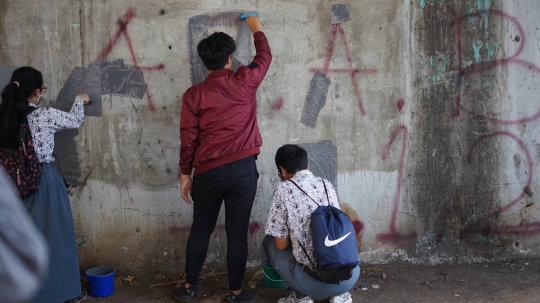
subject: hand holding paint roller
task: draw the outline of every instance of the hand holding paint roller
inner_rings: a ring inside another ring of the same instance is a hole
[[[258,17],[258,13],[256,12],[249,12],[241,14],[240,19],[244,20],[245,19],[251,16],[256,17]]]
[[[257,31],[262,31],[260,19],[258,17],[258,13],[256,12],[248,12],[250,13],[245,13],[240,16],[241,19],[245,19],[248,26],[254,35]]]

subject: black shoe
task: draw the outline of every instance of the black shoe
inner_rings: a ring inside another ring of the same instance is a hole
[[[189,288],[185,288],[185,284],[176,291],[173,298],[178,301],[181,302],[185,302],[187,303],[192,302],[196,302],[197,300],[197,286],[192,284]]]
[[[231,291],[228,292],[226,298],[225,297],[225,302],[251,302],[255,300],[258,296],[257,292],[254,290],[242,289],[242,291],[240,294],[236,295]]]
[[[86,299],[87,295],[87,290],[83,288],[82,287],[82,291],[81,295],[73,299],[64,302],[67,303],[77,303],[81,302]]]

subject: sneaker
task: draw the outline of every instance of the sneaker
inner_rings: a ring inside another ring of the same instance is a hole
[[[87,290],[83,288],[82,287],[82,291],[81,295],[73,299],[64,302],[67,303],[77,303],[81,302],[86,299],[87,295]]]
[[[308,296],[302,297],[304,298],[299,299],[296,297],[296,293],[293,292],[289,297],[280,298],[278,301],[278,303],[314,303],[314,301]]]
[[[347,292],[339,296],[332,297],[329,302],[332,303],[352,303],[352,296],[350,295],[351,294]]]
[[[227,296],[226,294],[225,302],[251,302],[255,300],[258,296],[257,292],[254,290],[250,290],[243,288],[241,293],[239,295],[235,295],[232,291],[228,291]]]
[[[185,288],[185,284],[179,288],[179,289],[175,291],[175,293],[173,297],[174,299],[180,302],[185,302],[187,303],[192,302],[196,302],[197,300],[197,286],[192,284],[189,288]]]

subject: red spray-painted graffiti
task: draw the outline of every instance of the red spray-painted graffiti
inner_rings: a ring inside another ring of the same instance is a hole
[[[377,73],[377,69],[358,69],[354,68],[348,42],[342,27],[342,23],[332,24],[332,31],[323,68],[310,68],[309,71],[314,73],[316,72],[320,72],[325,75],[332,74],[349,74],[351,79],[358,105],[362,115],[366,114],[365,108],[357,81],[356,76],[357,73],[372,74]],[[334,50],[336,38],[338,33],[340,35],[347,59],[348,67],[340,69],[336,68],[330,68],[330,64]]]
[[[395,128],[390,137],[389,141],[385,146],[381,157],[383,161],[387,158],[390,149],[401,132],[402,136],[402,144],[398,167],[398,174],[396,187],[393,202],[393,206],[389,229],[390,229],[389,233],[379,234],[377,236],[377,240],[383,242],[396,242],[416,239],[416,233],[414,232],[410,234],[403,235],[398,233],[396,229],[396,224],[398,208],[400,203],[401,197],[402,182],[405,159],[408,140],[408,129],[406,125],[400,125]],[[402,99],[397,102],[397,106],[400,112],[401,111],[406,102]]]
[[[356,235],[358,235],[364,228],[364,223],[362,221],[358,220],[353,220],[355,221],[352,221],[353,226],[355,230]]]
[[[512,236],[523,237],[534,237],[540,235],[540,222],[530,222],[532,223],[527,223],[511,226],[502,226],[496,230],[499,234]]]
[[[493,133],[485,135],[476,141],[470,148],[468,154],[468,163],[471,164],[472,162],[472,156],[474,151],[480,143],[487,139],[498,136],[506,136],[511,138],[517,142],[524,153],[526,157],[527,161],[528,169],[528,177],[526,187],[530,187],[532,182],[533,174],[533,161],[530,152],[524,142],[514,134],[504,131],[498,131]],[[520,195],[507,205],[496,211],[487,216],[489,217],[494,216],[506,211],[515,205],[524,198],[526,194],[523,190]]]
[[[453,8],[456,32],[456,42],[459,68],[458,81],[454,104],[456,117],[460,116],[461,112],[465,113],[475,119],[485,121],[489,123],[505,126],[529,123],[540,119],[540,110],[530,116],[514,120],[509,120],[489,117],[485,115],[478,114],[473,112],[462,105],[462,94],[461,85],[464,77],[495,68],[502,65],[515,65],[538,74],[540,73],[540,68],[536,65],[532,63],[518,58],[525,48],[526,42],[526,35],[522,26],[515,17],[499,10],[482,10],[463,16],[459,16],[456,8]],[[462,38],[461,34],[462,30],[462,23],[465,18],[473,17],[482,15],[497,16],[511,23],[517,30],[519,34],[519,45],[516,51],[511,56],[487,62],[474,64],[468,67],[464,68],[462,59],[463,55]],[[480,143],[487,139],[499,136],[505,136],[510,138],[517,142],[525,155],[528,168],[526,185],[520,195],[513,200],[508,204],[498,209],[477,221],[476,224],[485,222],[492,217],[497,216],[515,206],[525,198],[527,189],[529,189],[533,179],[533,171],[534,163],[530,152],[525,143],[516,135],[506,131],[498,131],[484,136],[479,139],[470,147],[468,155],[468,163],[471,164],[473,153]],[[540,222],[533,222],[514,225],[497,227],[493,228],[493,232],[504,235],[510,235],[526,237],[532,237],[540,234]]]
[[[497,216],[518,204],[527,194],[526,192],[532,183],[534,172],[533,166],[534,166],[533,160],[530,152],[525,143],[516,135],[506,131],[498,131],[487,135],[486,135],[477,140],[470,148],[468,154],[468,163],[471,164],[474,151],[480,143],[487,139],[499,136],[505,136],[510,138],[517,142],[525,155],[528,169],[527,174],[527,180],[526,185],[520,195],[513,200],[508,204],[480,219],[477,223],[485,221],[492,217]],[[511,226],[505,226],[494,228],[495,232],[500,234],[522,236],[535,236],[540,233],[540,222],[531,222],[533,223],[528,223]]]
[[[454,22],[456,30],[456,41],[458,61],[458,78],[454,104],[456,117],[460,116],[461,112],[471,116],[476,119],[480,120],[484,120],[490,123],[502,125],[512,125],[530,122],[540,118],[540,110],[531,116],[515,120],[507,120],[492,118],[479,114],[473,112],[462,105],[462,92],[461,85],[464,77],[470,75],[494,68],[503,65],[510,65],[514,64],[536,73],[540,73],[540,68],[536,65],[530,62],[523,60],[517,58],[522,52],[526,44],[526,37],[525,32],[521,24],[512,16],[499,10],[482,10],[463,16],[459,16],[456,8],[453,8],[455,21]],[[516,52],[511,56],[487,62],[473,64],[464,68],[462,59],[463,57],[462,34],[462,21],[466,18],[478,16],[487,14],[493,16],[497,16],[509,21],[513,25],[517,28],[520,36],[519,46]]]
[[[271,107],[275,110],[279,110],[283,107],[284,103],[284,99],[283,97],[279,97],[272,105]]]
[[[119,38],[123,35],[125,38],[128,45],[131,56],[136,70],[145,71],[150,71],[161,70],[165,67],[162,63],[155,66],[145,67],[139,66],[137,58],[132,43],[131,37],[128,31],[128,24],[135,18],[135,13],[133,9],[129,8],[126,13],[122,18],[118,20],[118,28],[117,30],[110,39],[106,47],[102,51],[98,57],[98,60],[104,61],[110,54],[118,42]],[[146,94],[148,100],[149,108],[154,112],[155,108],[149,89],[147,89]]]

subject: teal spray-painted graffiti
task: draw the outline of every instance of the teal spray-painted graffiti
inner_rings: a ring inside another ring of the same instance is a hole
[[[448,56],[444,53],[437,51],[436,50],[436,55],[430,57],[430,61],[429,63],[431,67],[435,73],[434,75],[430,77],[430,82],[433,84],[438,84],[442,82],[445,76],[445,71],[446,73],[447,68],[451,62]]]

